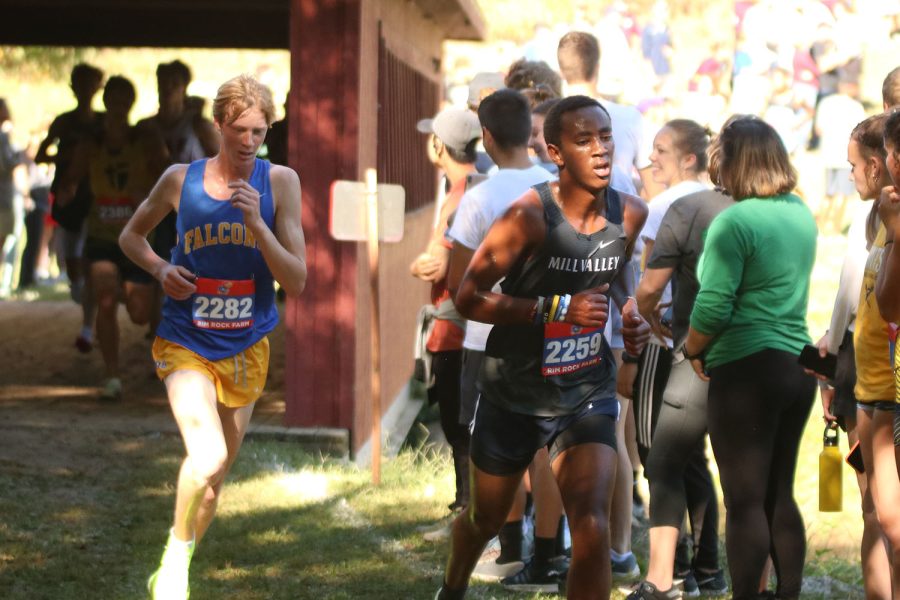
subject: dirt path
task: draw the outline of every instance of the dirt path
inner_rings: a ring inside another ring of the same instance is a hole
[[[103,364],[98,348],[87,354],[80,354],[74,347],[74,339],[80,327],[80,309],[69,301],[0,302],[0,329],[6,342],[0,347],[0,419],[0,430],[4,443],[0,444],[0,459],[31,464],[32,454],[41,446],[41,437],[50,434],[63,437],[82,435],[88,431],[175,431],[162,383],[156,378],[150,354],[151,341],[145,339],[146,327],[133,326],[122,308],[119,317],[121,340],[120,350],[123,386],[122,400],[115,403],[98,401],[99,385],[103,375]],[[271,335],[271,362],[266,390],[255,411],[254,420],[278,424],[283,413],[284,357],[284,330],[280,325]]]

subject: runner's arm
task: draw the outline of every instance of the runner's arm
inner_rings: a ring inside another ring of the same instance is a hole
[[[187,167],[186,165],[174,165],[169,167],[151,191],[148,197],[140,204],[120,235],[119,244],[126,256],[136,264],[160,281],[166,294],[176,299],[187,299],[196,289],[192,282],[194,277],[186,268],[172,265],[154,252],[146,238],[170,211],[176,210]]]
[[[530,193],[512,205],[508,211],[493,224],[478,249],[472,254],[471,261],[465,260],[472,251],[455,242],[451,256],[451,269],[449,282],[458,311],[468,319],[494,324],[527,324],[534,321],[536,298],[516,298],[492,291],[495,284],[509,273],[511,268],[544,240],[546,227],[540,202],[535,193]],[[458,280],[460,270],[465,272]]]
[[[881,316],[886,321],[895,323],[900,321],[900,255],[895,248],[896,240],[900,231],[900,195],[893,186],[887,186],[882,192],[878,207],[879,215],[887,230],[882,264],[877,277],[875,293]]]
[[[58,130],[60,127],[58,118],[51,123],[46,136],[40,143],[34,159],[38,163],[54,163],[58,155],[58,148],[57,151],[57,156],[51,158],[47,153],[50,146],[59,141],[59,134]]]
[[[63,173],[55,195],[55,200],[61,206],[66,206],[75,198],[79,183],[88,173],[90,153],[90,144],[86,142],[81,142],[74,151],[72,161],[65,173]]]
[[[246,222],[256,239],[267,265],[275,278],[288,295],[295,297],[300,295],[305,287],[307,278],[306,251],[301,219],[301,189],[299,177],[293,169],[276,165],[272,165],[270,174],[276,203],[274,232],[260,219],[252,223]]]
[[[670,267],[665,268],[648,268],[644,272],[636,292],[636,299],[639,312],[650,325],[654,333],[661,339],[667,336],[671,336],[671,331],[665,331],[661,322],[659,304],[666,286],[675,270]]]

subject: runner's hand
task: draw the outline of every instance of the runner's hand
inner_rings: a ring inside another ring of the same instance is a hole
[[[256,232],[258,228],[265,225],[260,212],[260,199],[259,192],[254,188],[245,180],[236,180],[228,183],[228,187],[232,190],[232,195],[230,201],[233,206],[239,208],[243,213],[245,225],[253,231]]]
[[[192,283],[196,278],[189,270],[182,266],[178,266],[167,263],[159,272],[157,278],[160,282],[165,293],[169,296],[176,300],[184,300],[188,298],[196,291],[196,286]]]
[[[586,327],[603,327],[607,321],[609,302],[605,293],[609,287],[608,283],[604,285],[586,290],[573,295],[566,314],[565,322]]]
[[[878,206],[878,210],[879,216],[890,234],[900,223],[900,193],[895,186],[885,186],[882,190]]]
[[[629,297],[622,309],[622,321],[623,325],[621,330],[625,351],[633,356],[639,356],[643,350],[650,338],[651,330],[649,325],[640,314],[637,308],[636,302],[634,298]]]

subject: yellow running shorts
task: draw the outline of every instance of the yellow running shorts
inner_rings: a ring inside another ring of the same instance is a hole
[[[203,374],[215,385],[217,400],[225,406],[234,408],[246,406],[256,401],[263,391],[267,376],[270,351],[268,339],[264,338],[242,352],[230,357],[215,361],[211,361],[182,346],[157,336],[153,344],[152,355],[155,362],[157,375],[162,380],[175,371],[184,370],[192,370]]]

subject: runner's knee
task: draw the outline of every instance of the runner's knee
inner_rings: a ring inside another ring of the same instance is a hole
[[[223,444],[220,449],[206,449],[203,456],[197,457],[189,457],[190,471],[195,482],[199,486],[204,485],[210,487],[215,487],[219,485],[224,477],[227,466],[227,452]]]

